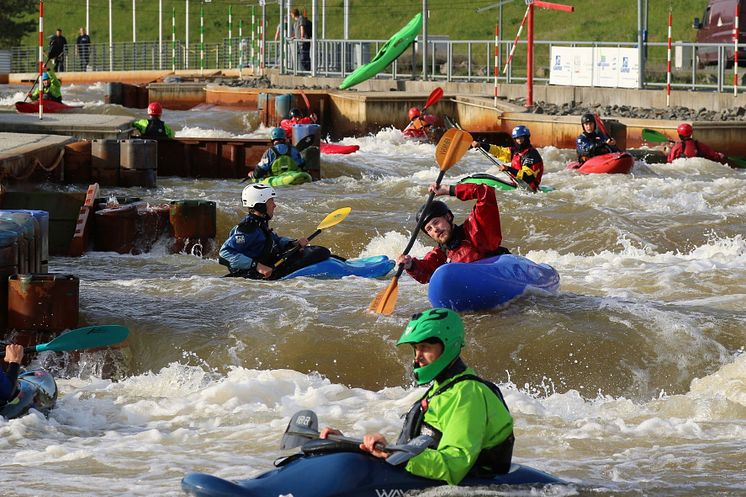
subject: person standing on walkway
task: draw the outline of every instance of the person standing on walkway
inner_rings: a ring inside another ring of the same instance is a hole
[[[312,32],[312,26],[310,21],[305,16],[301,15],[299,9],[295,8],[292,12],[292,16],[294,20],[294,29],[297,40],[310,40]],[[299,44],[298,53],[301,70],[307,71],[310,70],[310,41],[301,41]]]
[[[48,57],[50,60],[54,60],[54,72],[65,71],[65,50],[67,43],[66,39],[62,34],[62,28],[57,28],[55,35],[51,36],[49,42],[49,46]]]
[[[80,70],[84,72],[86,71],[89,64],[90,46],[91,40],[84,27],[79,28],[79,35],[76,40],[76,51],[80,65]]]

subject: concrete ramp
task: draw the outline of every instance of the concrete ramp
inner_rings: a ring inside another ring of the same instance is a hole
[[[37,114],[27,114],[11,112],[0,113],[0,132],[13,133],[28,133],[62,135],[79,139],[128,139],[133,130],[131,117],[114,115],[67,113],[44,114],[43,119],[39,119]]]

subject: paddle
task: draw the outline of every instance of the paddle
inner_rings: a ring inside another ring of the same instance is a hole
[[[336,210],[326,216],[319,224],[316,229],[311,235],[306,238],[310,241],[311,240],[321,233],[321,231],[337,224],[346,218],[351,211],[351,207],[345,207]],[[286,261],[288,257],[295,253],[300,249],[300,245],[296,245],[285,253],[273,266],[276,268]]]
[[[608,138],[612,136],[609,134],[603,121],[597,113],[594,113],[594,118],[597,128]]]
[[[313,410],[302,410],[295,413],[292,417],[281,440],[281,449],[285,450],[303,445],[309,440],[321,439],[318,429],[318,418]],[[420,453],[433,444],[433,438],[427,435],[422,435],[412,439],[408,444],[391,444],[384,446],[380,444],[376,446],[377,450],[393,453],[385,460],[392,465],[398,465],[408,460],[412,457]],[[329,433],[326,439],[358,446],[362,444],[362,440]]]
[[[31,88],[27,93],[23,101],[25,103],[33,92],[40,79],[41,75],[38,75],[35,79],[33,84]],[[50,58],[51,57],[48,57],[45,62],[43,67],[46,69],[47,63],[49,62]]]
[[[435,157],[440,169],[440,173],[436,180],[436,187],[439,187],[446,171],[461,159],[471,145],[472,138],[469,133],[459,129],[451,128],[445,133],[436,146]],[[398,280],[404,270],[404,264],[399,264],[397,271],[390,284],[374,298],[368,309],[378,314],[389,315],[393,312],[398,296]],[[422,216],[418,222],[402,255],[407,255],[413,246],[426,217]],[[423,212],[427,212],[434,198],[435,194],[431,192],[428,197]]]
[[[431,93],[421,111],[423,113],[431,106],[438,102],[442,97],[444,93],[443,89],[440,87],[436,87]],[[413,119],[405,129],[413,125],[414,121]]]
[[[295,146],[298,151],[301,152],[306,149],[313,144],[314,140],[314,135],[308,135],[298,141],[298,142]],[[243,183],[252,179],[252,176],[245,176],[239,183]]]
[[[642,137],[644,141],[656,143],[675,143],[675,140],[670,139],[668,136],[660,132],[650,129],[644,128],[642,131]],[[727,161],[731,167],[740,168],[746,168],[746,158],[728,156]]]
[[[303,91],[304,90],[300,90],[300,93],[305,103],[309,116],[314,123],[317,121],[317,117],[313,111],[312,110],[309,99]]]
[[[128,328],[118,325],[100,325],[80,328],[68,331],[55,338],[50,342],[24,348],[24,353],[28,353],[48,351],[61,352],[95,348],[113,345],[121,342],[128,337]],[[0,350],[0,357],[5,356],[5,350]]]

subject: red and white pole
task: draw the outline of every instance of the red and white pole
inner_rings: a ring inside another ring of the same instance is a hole
[[[734,92],[734,96],[737,96],[738,86],[738,61],[739,39],[739,22],[740,6],[740,2],[736,2],[736,6],[734,22],[734,29],[733,33],[734,41],[734,74],[733,78]]]
[[[529,5],[519,27],[517,34],[514,40],[513,45],[510,52],[507,60],[502,72],[505,74],[512,60],[519,39],[523,29],[525,23],[529,13],[530,5]]]
[[[496,22],[495,31],[495,39],[494,62],[494,89],[493,93],[494,99],[494,103],[495,107],[497,106],[498,94],[498,76],[499,70],[498,66],[499,46],[499,26]]]
[[[39,93],[39,120],[43,119],[43,97],[44,97],[42,76],[45,68],[44,53],[44,34],[43,11],[43,0],[40,0],[39,5],[39,47],[38,51],[39,73],[38,77]]]
[[[533,33],[534,29],[534,4],[530,3],[528,7],[528,17],[527,40],[527,96],[525,106],[529,107],[533,105],[533,75],[534,63],[533,59],[534,45],[533,46],[534,37]]]
[[[667,107],[670,106],[671,79],[671,58],[672,36],[672,10],[669,10],[668,23],[668,29],[667,34],[668,38],[667,43],[667,73],[666,96],[666,103]]]

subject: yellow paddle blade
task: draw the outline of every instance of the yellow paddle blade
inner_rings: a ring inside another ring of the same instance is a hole
[[[441,171],[446,171],[461,159],[466,152],[470,147],[473,140],[472,136],[467,132],[460,129],[452,128],[445,133],[436,146],[435,157]]]
[[[328,228],[337,224],[343,220],[348,216],[351,211],[351,207],[344,207],[334,211],[328,215],[321,221],[317,227],[318,230],[322,230]]]
[[[383,315],[391,315],[396,305],[398,294],[398,276],[395,276],[387,287],[376,296],[369,306],[368,310]]]

